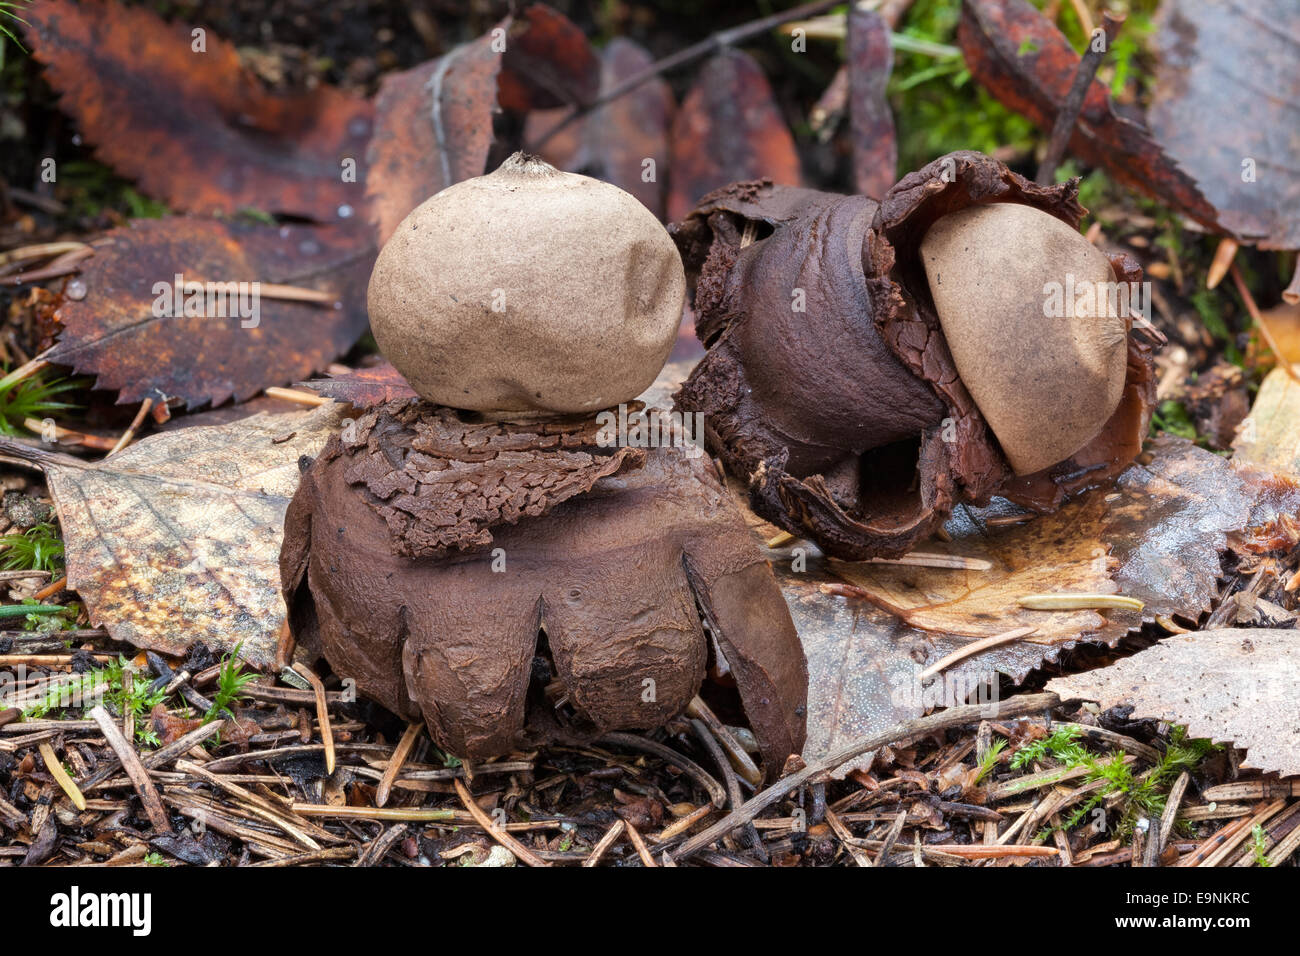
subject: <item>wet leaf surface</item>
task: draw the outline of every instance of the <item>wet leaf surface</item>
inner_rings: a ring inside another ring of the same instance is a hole
[[[44,0],[23,10],[34,55],[46,66],[45,77],[61,96],[61,107],[74,117],[99,158],[119,172],[138,181],[143,191],[181,211],[235,213],[243,207],[327,221],[358,215],[364,208],[364,173],[358,168],[356,181],[344,181],[344,160],[352,160],[359,168],[372,127],[372,109],[368,100],[329,86],[293,93],[270,92],[241,65],[235,46],[205,31],[205,50],[196,53],[189,25],[165,22],[145,8],[93,0],[76,4],[65,0]]]
[[[601,61],[582,30],[565,16],[546,4],[534,3],[527,7],[510,25],[499,79],[499,101],[502,107],[519,112],[571,105],[586,105],[594,99],[600,84]]]
[[[1061,32],[1026,0],[964,0],[957,39],[973,77],[1007,107],[1022,114],[1044,130],[1049,132],[1073,81],[1080,59]],[[1162,200],[1211,229],[1217,228],[1218,213],[1199,189],[1193,177],[1164,152],[1148,130],[1137,119],[1120,113],[1103,84],[1094,80],[1085,98],[1076,129],[1069,143],[1068,151],[1089,165],[1101,167],[1117,181]]]
[[[375,250],[364,222],[325,227],[265,225],[179,217],[138,221],[94,241],[95,255],[84,262],[78,281],[86,293],[81,299],[66,298],[56,315],[65,327],[48,360],[96,377],[96,387],[118,391],[120,403],[181,398],[189,408],[247,398],[269,386],[287,384],[321,369],[355,342],[367,327],[365,292]],[[210,317],[206,302],[200,314],[175,314],[176,275],[186,282],[264,282],[327,290],[339,297],[340,306],[259,298],[257,319],[240,317],[235,297],[225,298],[227,317]]]
[[[316,455],[339,423],[343,406],[332,403],[309,412],[248,418],[230,425],[198,427],[147,437],[103,462],[94,463],[0,439],[0,453],[43,468],[65,538],[69,586],[80,594],[92,619],[114,638],[180,657],[197,641],[223,653],[241,645],[241,656],[258,667],[269,666],[285,612],[280,598],[278,565],[285,511],[299,481],[299,457]]]
[[[1212,630],[1168,637],[1158,644],[1104,668],[1050,680],[1046,689],[1066,698],[1080,698],[1097,702],[1104,708],[1133,705],[1133,719],[1151,718],[1186,725],[1190,737],[1234,744],[1247,751],[1243,766],[1288,776],[1300,774],[1300,723],[1296,717],[1295,689],[1300,682],[1300,630],[1251,628]]]
[[[380,246],[387,241],[403,218],[425,199],[451,184],[483,174],[493,138],[492,118],[497,109],[497,78],[502,62],[491,32],[410,70],[386,75],[375,101],[375,130],[367,151],[372,219],[377,227]],[[509,27],[508,17],[499,27]]]
[[[1260,238],[1264,248],[1300,248],[1300,178],[1296,171],[1296,156],[1300,154],[1300,7],[1291,0],[1255,0],[1247,5],[1235,0],[1164,0],[1160,6],[1154,43],[1160,60],[1148,121],[1153,133],[1169,155],[1194,177],[1210,202],[1221,212],[1223,224],[1237,235]],[[1267,63],[1266,72],[1255,68]]]
[[[897,179],[896,170],[898,154],[895,124],[886,92],[893,65],[889,28],[878,12],[853,7],[848,15],[847,56],[849,75],[849,115],[855,188],[857,192],[878,199],[884,196]]]
[[[358,408],[365,408],[395,400],[418,397],[415,391],[391,363],[384,361],[373,366],[351,370],[345,373],[331,374],[329,378],[297,383],[303,387],[309,388],[324,396],[349,403]]]
[[[570,124],[542,147],[541,153],[550,163],[568,171],[583,172],[613,184],[633,194],[658,217],[663,218],[669,157],[668,134],[676,106],[669,84],[656,77],[613,102]],[[628,39],[617,37],[601,51],[601,92],[606,91],[654,62],[648,51]],[[571,110],[563,108],[533,112],[528,118],[526,140],[532,141],[553,129]],[[648,179],[644,161],[653,160],[652,176]]]
[[[739,50],[727,50],[706,62],[673,120],[671,150],[672,159],[668,203],[668,218],[675,221],[684,218],[701,196],[733,182],[765,178],[780,184],[797,184],[800,179],[800,165],[792,134],[775,101],[770,84],[757,63]]]

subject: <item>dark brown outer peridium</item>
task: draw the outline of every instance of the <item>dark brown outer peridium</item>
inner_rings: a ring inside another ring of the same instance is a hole
[[[1071,458],[1032,476],[1015,477],[955,368],[932,304],[918,248],[927,228],[942,215],[973,205],[1012,201],[1034,206],[1077,228],[1082,213],[1075,183],[1039,187],[983,154],[959,151],[900,179],[878,206],[872,200],[760,183],[736,183],[704,198],[688,219],[672,228],[694,286],[698,333],[710,350],[677,396],[680,408],[703,412],[711,447],[734,473],[750,478],[751,503],[759,514],[795,534],[810,536],[829,553],[847,559],[900,556],[935,529],[961,500],[982,503],[995,493],[1041,511],[1057,507],[1066,495],[1117,474],[1139,452],[1155,396],[1150,344],[1130,335],[1127,384],[1120,405],[1099,435]],[[789,289],[800,286],[817,305],[799,322],[790,317]],[[1128,257],[1111,257],[1120,281],[1140,279],[1140,268]],[[845,254],[860,247],[861,259]]]
[[[424,719],[437,743],[456,755],[479,760],[542,742],[588,740],[608,730],[653,728],[681,712],[700,687],[707,655],[705,621],[727,660],[770,775],[778,774],[788,755],[800,752],[804,740],[807,675],[803,653],[780,590],[745,524],[704,457],[692,461],[673,449],[650,449],[643,467],[599,481],[589,492],[562,502],[543,515],[492,526],[492,545],[440,558],[413,559],[392,553],[390,531],[364,485],[349,483],[347,454],[336,437],[306,473],[287,514],[280,569],[291,628],[304,650],[327,659],[337,674],[355,679],[358,691],[407,719]],[[530,679],[542,630],[554,668],[581,720],[561,727]],[[649,705],[638,697],[643,677],[655,677],[657,698]],[[504,549],[506,574],[490,571],[494,547]]]

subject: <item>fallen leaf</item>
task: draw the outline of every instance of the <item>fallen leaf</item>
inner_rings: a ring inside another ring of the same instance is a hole
[[[570,105],[587,105],[594,99],[600,82],[601,61],[581,29],[561,13],[543,3],[534,3],[527,7],[510,25],[498,84],[498,101],[503,108],[519,112]]]
[[[1300,150],[1300,11],[1294,0],[1256,0],[1246,6],[1236,0],[1165,0],[1160,5],[1154,44],[1160,63],[1147,120],[1154,135],[1166,152],[1194,177],[1210,203],[1218,209],[1223,226],[1240,237],[1258,238],[1261,248],[1300,248],[1300,178],[1294,174],[1294,158]],[[1268,63],[1266,76],[1253,68]]]
[[[660,219],[664,216],[665,182],[669,159],[668,132],[676,106],[670,87],[661,78],[653,78],[619,98],[566,126],[541,148],[540,154],[554,165],[567,171],[582,172],[618,186],[635,196]],[[654,61],[648,52],[632,41],[619,37],[611,41],[601,53],[601,93],[643,70]],[[524,138],[531,143],[550,131],[571,113],[571,109],[561,108],[530,112]]]
[[[380,245],[386,242],[403,218],[424,200],[448,186],[483,173],[493,138],[492,117],[497,111],[497,78],[502,62],[497,41],[492,32],[410,70],[389,74],[383,79],[375,103],[375,128],[367,152],[370,209]],[[495,30],[509,27],[508,17]]]
[[[766,178],[778,184],[799,184],[801,168],[792,135],[774,99],[770,85],[761,69],[748,55],[730,48],[711,59],[703,68],[674,118],[671,140],[671,176],[668,203],[668,219],[678,222],[685,217],[704,194],[733,182]]]
[[[316,455],[339,424],[343,406],[335,403],[303,413],[255,416],[230,425],[198,427],[147,437],[112,457],[94,463],[0,438],[0,455],[43,468],[63,532],[69,587],[80,595],[92,620],[117,640],[180,657],[197,641],[225,653],[240,645],[240,656],[259,668],[269,667],[285,612],[280,596],[278,563],[286,508],[299,482],[299,457]],[[277,444],[273,439],[292,431],[294,438]]]
[[[1049,132],[1072,84],[1080,58],[1054,24],[1025,0],[964,0],[957,37],[971,75],[1006,107],[1023,115]],[[1215,208],[1207,200],[1192,177],[1162,150],[1149,131],[1139,122],[1118,112],[1104,84],[1094,80],[1083,102],[1076,128],[1069,142],[1069,152],[1091,166],[1103,168],[1115,180],[1161,200],[1213,230],[1221,231]]]
[[[1300,477],[1300,382],[1293,380],[1285,368],[1275,368],[1264,379],[1248,417],[1244,420],[1233,443],[1234,460],[1248,462]]]
[[[201,51],[188,25],[166,22],[145,8],[97,0],[44,0],[22,10],[34,56],[46,65],[45,76],[61,97],[61,107],[75,119],[99,158],[119,172],[138,181],[143,191],[182,211],[234,213],[245,207],[327,221],[349,218],[364,208],[364,177],[344,178],[345,162],[362,158],[373,121],[369,101],[327,85],[296,93],[270,92],[241,64],[235,46],[205,31]]]
[[[988,521],[1012,510],[1004,503],[956,513],[945,527],[953,541],[928,540],[917,549],[992,560],[989,572],[929,569],[878,564],[828,567],[803,541],[772,556],[808,659],[810,677],[808,737],[804,760],[816,759],[860,735],[875,732],[934,707],[996,698],[999,674],[1021,683],[1030,672],[1081,642],[1114,645],[1131,629],[1159,615],[1178,615],[1191,624],[1208,609],[1217,589],[1220,556],[1231,534],[1252,522],[1252,507],[1268,488],[1238,474],[1230,463],[1181,439],[1162,438],[1153,443],[1151,462],[1128,468],[1111,488],[1100,488],[1064,505],[1061,510],[1014,526],[989,526]],[[1013,604],[1020,587],[1031,590],[1116,592],[1143,600],[1144,611],[1031,612]],[[974,637],[1002,633],[1027,624],[1039,632],[964,659],[923,682],[920,675],[927,667],[969,644]],[[822,585],[841,583],[849,577],[871,592],[872,600],[821,594]],[[902,604],[908,623],[872,602]],[[870,754],[836,772],[870,768]]]
[[[79,281],[85,296],[65,299],[55,315],[64,328],[47,360],[96,377],[96,387],[118,391],[120,403],[181,398],[189,408],[247,398],[267,387],[303,379],[348,349],[367,329],[366,287],[376,251],[367,228],[361,221],[328,227],[266,225],[170,216],[113,230],[94,242],[95,255],[83,263]],[[259,298],[256,318],[242,318],[231,296],[223,302],[230,317],[213,317],[205,304],[201,314],[165,315],[159,303],[175,312],[176,275],[184,282],[251,282],[278,283],[329,291],[338,296],[339,306]]]
[[[847,18],[847,59],[849,83],[848,107],[855,188],[857,192],[879,199],[897,182],[897,141],[894,121],[886,91],[893,65],[889,28],[878,12],[853,6]]]
[[[296,383],[300,386],[311,389],[323,396],[348,403],[358,408],[366,408],[399,399],[419,397],[402,375],[387,360],[370,367],[355,369],[339,374],[330,374],[329,378]]]
[[[1104,668],[1050,680],[1045,688],[1063,697],[1095,701],[1105,708],[1132,705],[1132,719],[1150,718],[1185,725],[1191,737],[1233,744],[1247,751],[1243,767],[1286,775],[1300,775],[1300,724],[1296,712],[1295,688],[1300,684],[1300,632],[1293,629],[1248,629],[1213,630],[1172,636],[1151,647]]]

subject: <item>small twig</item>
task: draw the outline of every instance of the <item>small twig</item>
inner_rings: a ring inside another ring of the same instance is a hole
[[[390,827],[368,845],[365,850],[353,865],[357,867],[365,867],[372,866],[380,862],[396,842],[404,836],[407,831],[407,824],[399,823]]]
[[[258,293],[261,297],[284,301],[293,301],[324,304],[332,304],[338,301],[338,295],[332,292],[281,284],[258,282]]]
[[[1235,260],[1231,265],[1229,271],[1246,308],[1269,348],[1273,353],[1278,362],[1282,366],[1293,381],[1300,381],[1300,376],[1273,336],[1262,316],[1259,309],[1242,276]]]
[[[1093,42],[1093,36],[1089,37],[1088,48],[1080,59],[1072,85],[1057,114],[1044,158],[1037,171],[1036,182],[1042,185],[1052,184],[1056,170],[1063,158],[1078,121],[1078,116],[1102,60],[1110,48],[1126,18],[1124,14],[1104,11],[1102,15],[1103,21],[1104,42],[1099,50]]]
[[[132,441],[136,433],[153,405],[153,398],[145,398],[142,402],[138,411],[127,429],[118,440],[106,457],[110,457],[119,451]]]
[[[44,352],[42,356],[38,356],[0,378],[0,392],[36,374],[51,364],[43,358]]]
[[[1018,597],[1016,603],[1021,607],[1032,610],[1061,611],[1093,609],[1121,609],[1141,611],[1145,605],[1138,599],[1116,594],[1087,593],[1083,592],[1060,592],[1058,593],[1032,594]]]
[[[60,242],[40,243],[16,248],[0,253],[0,266],[21,261],[36,259],[50,258],[68,252],[89,248],[88,244],[78,241],[66,241]]]
[[[657,864],[643,839],[633,824],[626,822],[626,834],[641,859],[644,866],[648,868],[657,868]]]
[[[279,387],[269,387],[264,390],[264,395],[308,406],[318,406],[328,404],[335,400],[312,392]]]
[[[752,786],[758,786],[762,781],[762,774],[747,752],[703,700],[697,694],[687,706],[686,712],[688,716],[702,721],[728,756],[732,765],[737,771]]]
[[[146,813],[153,827],[161,833],[173,833],[171,825],[158,793],[148,775],[137,753],[121,733],[112,717],[102,705],[98,705],[90,711],[89,716],[96,724],[117,756],[140,798]]]
[[[336,806],[324,804],[312,804],[293,802],[289,808],[298,815],[308,817],[333,817],[367,819],[406,822],[444,822],[456,820],[458,812],[450,809],[418,808],[387,808]]]
[[[39,744],[38,749],[47,768],[55,780],[79,811],[86,811],[86,799],[60,763],[51,745],[47,741]]]
[[[604,734],[600,741],[651,753],[677,767],[697,782],[707,791],[714,806],[718,808],[725,806],[727,799],[726,789],[699,765],[668,747],[655,741],[636,735],[618,732]]]
[[[1003,633],[978,640],[955,651],[931,665],[921,672],[919,679],[923,681],[937,674],[953,664],[967,657],[975,655],[991,648],[1023,638],[1037,631],[1037,627],[1028,626],[1011,630]]]
[[[53,435],[56,441],[76,444],[89,449],[101,451],[111,451],[115,444],[115,439],[103,437],[82,432],[55,424],[52,429]],[[47,427],[43,421],[30,417],[25,417],[23,423],[25,428],[34,433],[43,434]]]
[[[418,722],[411,722],[407,726],[394,751],[376,789],[375,804],[379,807],[385,806],[389,798],[393,785],[410,754],[424,725]]]
[[[67,587],[68,580],[65,575],[40,590],[33,595],[34,599],[38,601],[42,601],[58,593]]]
[[[550,863],[543,860],[503,829],[497,827],[493,821],[474,800],[464,783],[456,778],[453,785],[462,803],[480,826],[493,838],[529,866],[538,867],[549,867]]]
[[[619,819],[605,832],[582,863],[581,867],[594,867],[598,864],[605,853],[617,840],[622,834],[626,826],[623,820]]]
[[[879,733],[860,738],[809,764],[800,771],[782,779],[757,794],[743,805],[686,842],[674,856],[678,862],[700,851],[755,817],[765,809],[816,777],[829,772],[861,755],[888,744],[903,743],[937,731],[993,717],[1007,718],[1040,713],[1060,702],[1055,694],[1045,693],[1019,696],[991,705],[965,705],[948,709],[937,714],[903,722]]]
[[[335,744],[331,726],[325,689],[319,677],[311,670],[300,663],[295,663],[292,669],[310,683],[315,696],[318,723],[324,747],[325,762],[327,775],[333,775],[335,767]]]
[[[1228,272],[1235,259],[1239,246],[1238,241],[1229,237],[1223,237],[1219,243],[1206,275],[1206,288],[1210,290],[1216,288]]]

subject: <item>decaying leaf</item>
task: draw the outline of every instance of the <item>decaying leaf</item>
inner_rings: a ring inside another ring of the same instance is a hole
[[[730,48],[714,57],[702,69],[674,117],[671,140],[672,172],[668,201],[668,217],[673,221],[684,219],[700,197],[727,184],[744,180],[765,179],[782,184],[797,184],[800,180],[800,166],[792,135],[774,99],[770,86],[760,67],[744,53]]]
[[[1247,751],[1243,767],[1300,776],[1300,722],[1297,718],[1296,688],[1300,683],[1300,630],[1251,628],[1213,630],[1172,636],[1147,649],[1104,668],[1050,680],[1045,688],[1065,698],[1080,698],[1097,702],[1104,708],[1132,704],[1134,719],[1151,718],[1186,725],[1190,736],[1235,745]]]
[[[365,408],[391,401],[418,397],[415,391],[391,363],[384,361],[372,366],[350,370],[346,373],[332,374],[326,379],[319,379],[297,383],[303,387],[313,389],[320,395],[361,408]]]
[[[1054,24],[1026,0],[963,0],[958,40],[971,75],[1005,106],[1022,114],[1044,130],[1050,130],[1072,84],[1080,58]],[[1202,194],[1193,178],[1165,153],[1146,128],[1136,119],[1120,114],[1104,85],[1095,80],[1085,97],[1076,129],[1068,145],[1069,151],[1091,166],[1101,167],[1117,181],[1158,198],[1211,229],[1220,229],[1217,211]],[[1203,118],[1196,120],[1196,129],[1204,136]]]
[[[182,211],[234,213],[245,207],[327,221],[349,218],[364,208],[364,176],[358,168],[373,123],[369,101],[325,84],[300,93],[272,93],[241,65],[235,46],[205,32],[202,51],[187,25],[166,23],[144,7],[122,5],[110,0],[45,0],[22,9],[34,55],[46,65],[45,76],[62,96],[61,103],[104,162],[139,182],[143,191]],[[353,160],[356,177],[344,176],[346,161]]]
[[[339,424],[343,405],[332,403],[309,412],[248,418],[230,425],[198,427],[147,437],[103,462],[93,463],[5,439],[0,440],[0,455],[43,468],[62,527],[69,584],[84,601],[93,622],[103,625],[114,638],[173,655],[183,655],[195,641],[226,652],[241,644],[240,656],[259,667],[269,666],[284,615],[278,584],[278,565],[285,509],[299,482],[299,457],[316,455]]]
[[[828,564],[801,542],[774,554],[774,563],[810,664],[809,732],[805,760],[825,754],[857,735],[876,731],[933,707],[980,697],[996,687],[1000,673],[1018,682],[1080,641],[1113,645],[1131,629],[1158,616],[1176,616],[1191,624],[1207,609],[1216,593],[1220,557],[1230,534],[1252,523],[1252,509],[1273,490],[1256,476],[1243,477],[1225,460],[1180,439],[1162,438],[1153,443],[1150,462],[1129,467],[1112,489],[1101,488],[1063,506],[1059,512],[1014,525],[997,524],[1012,510],[1003,501],[985,509],[958,510],[945,527],[952,541],[926,540],[918,550],[990,560],[994,567],[986,572],[875,564]],[[1121,593],[1144,601],[1144,611],[1029,611],[1014,604],[1018,595],[1045,591]],[[1022,626],[1038,627],[1034,635],[972,655],[922,682],[922,671],[980,637],[1006,632]],[[820,588],[846,580],[867,590],[863,597],[829,597]],[[903,618],[882,609],[886,603],[902,610]]]
[[[170,216],[160,220],[142,220],[110,232],[93,243],[95,254],[82,265],[79,298],[66,297],[55,316],[65,327],[48,360],[96,377],[96,387],[118,391],[120,403],[181,398],[189,408],[247,398],[269,386],[287,384],[324,367],[361,337],[367,325],[365,294],[376,251],[365,224],[359,221],[331,226],[279,226]],[[337,306],[252,297],[252,287],[219,289],[205,284],[254,282],[285,284],[327,291],[339,297]],[[198,292],[190,284],[205,283]]]
[[[663,218],[668,151],[668,133],[676,105],[669,85],[657,77],[567,126],[540,148],[540,154],[558,168],[590,175],[629,191],[659,217]],[[611,41],[601,52],[601,92],[606,91],[654,62],[648,52],[632,41],[620,37]],[[531,112],[528,118],[525,139],[530,142],[549,132],[571,112],[567,108]],[[647,171],[646,160],[653,160],[653,166]]]
[[[601,61],[581,29],[561,13],[545,4],[533,3],[523,10],[511,23],[507,32],[498,84],[498,97],[501,107],[522,113],[530,110],[575,105],[586,105],[594,99],[600,82]]]
[[[380,245],[386,242],[402,219],[425,199],[452,184],[484,173],[492,138],[492,116],[497,110],[497,77],[502,65],[499,45],[491,32],[434,60],[384,78],[375,102],[375,129],[367,151],[370,208]],[[495,29],[508,28],[509,17]]]
[[[1147,121],[1160,144],[1196,181],[1208,200],[1219,210],[1223,225],[1238,236],[1257,238],[1262,248],[1300,248],[1300,178],[1294,172],[1294,159],[1300,151],[1300,7],[1291,0],[1256,0],[1248,5],[1232,0],[1163,0],[1159,9],[1155,45],[1161,61]],[[1266,76],[1252,68],[1267,63]]]
[[[1263,381],[1249,415],[1243,422],[1233,443],[1235,460],[1249,462],[1293,476],[1300,476],[1300,383],[1293,379],[1285,368],[1279,367],[1270,372]]]
[[[848,103],[855,189],[859,193],[880,199],[897,180],[896,170],[898,153],[894,121],[886,91],[893,65],[889,26],[877,11],[852,6],[847,19],[847,57],[849,84]]]

